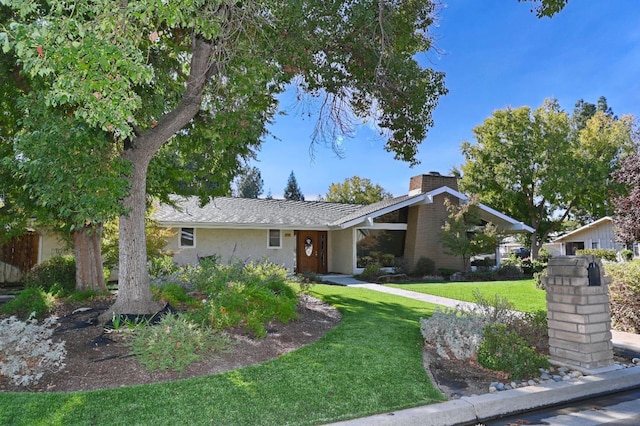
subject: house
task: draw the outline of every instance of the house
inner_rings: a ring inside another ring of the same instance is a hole
[[[176,235],[170,240],[166,249],[173,252],[176,263],[183,264],[197,263],[199,257],[218,255],[223,261],[267,258],[291,271],[300,272],[357,274],[361,272],[369,261],[378,261],[384,266],[392,266],[395,259],[403,258],[411,270],[422,256],[433,260],[438,268],[461,270],[463,266],[460,258],[446,254],[440,239],[441,229],[448,215],[444,202],[448,198],[466,202],[468,197],[458,192],[457,178],[432,172],[411,178],[408,194],[369,205],[340,204],[317,201],[296,201],[218,197],[206,205],[200,206],[197,198],[174,197],[175,207],[164,204],[159,205],[153,217],[159,226],[177,229]],[[502,233],[533,232],[532,228],[480,203],[481,219],[494,223]]]
[[[578,249],[612,249],[618,251],[627,248],[624,244],[616,241],[613,219],[612,217],[606,216],[554,239],[550,245],[557,249],[549,252],[555,254],[558,249],[560,255],[574,255]],[[639,256],[638,249],[638,242],[633,245],[634,256]]]
[[[3,245],[0,245],[0,283],[11,283],[21,281],[23,274],[36,265],[52,257],[70,252],[67,247],[58,234],[39,229],[29,229],[26,233],[20,236],[13,238]]]

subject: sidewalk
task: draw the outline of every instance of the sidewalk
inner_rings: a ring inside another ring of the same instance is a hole
[[[332,424],[343,426],[366,426],[439,425],[446,426],[468,424],[474,424],[479,421],[530,410],[596,395],[616,392],[640,386],[640,367],[618,369],[619,366],[612,366],[597,373],[566,382],[557,382],[470,397],[464,397],[460,399],[356,419]],[[338,275],[322,276],[323,281],[346,286],[363,288],[410,298],[434,304],[450,307],[461,305],[473,306],[473,303],[465,302],[356,280],[352,276]],[[615,331],[612,332],[613,347],[640,354],[640,335]]]

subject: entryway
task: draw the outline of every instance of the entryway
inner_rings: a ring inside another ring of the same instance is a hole
[[[327,231],[299,231],[295,231],[297,236],[296,243],[296,251],[297,265],[296,272],[301,273],[309,272],[312,273],[326,273],[328,268],[327,261]]]

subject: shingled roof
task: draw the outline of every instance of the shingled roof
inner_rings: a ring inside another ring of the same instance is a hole
[[[347,223],[364,221],[366,217],[378,216],[392,210],[402,207],[403,202],[414,197],[403,196],[385,200],[371,205],[346,204],[317,201],[291,201],[287,200],[217,197],[207,204],[201,207],[197,197],[177,197],[171,197],[176,207],[160,203],[152,217],[162,226],[227,227],[265,228],[269,227],[288,228],[332,229],[341,228]]]

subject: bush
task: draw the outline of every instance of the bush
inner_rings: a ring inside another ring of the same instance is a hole
[[[546,269],[542,271],[534,273],[534,275],[533,276],[536,288],[542,290],[546,290],[546,286],[544,282],[543,281],[543,277],[547,277],[547,271]]]
[[[419,277],[433,275],[435,271],[435,263],[432,259],[425,257],[420,257],[417,262],[412,275]]]
[[[628,262],[633,260],[634,254],[632,250],[628,249],[624,249],[620,251],[620,255],[623,261]]]
[[[29,386],[37,383],[48,370],[57,371],[65,367],[64,360],[66,356],[65,342],[52,343],[51,337],[57,321],[56,317],[49,317],[40,325],[32,316],[25,323],[13,316],[0,321],[0,373],[10,379],[13,384],[23,386]]]
[[[258,337],[264,337],[266,333],[265,324],[274,319],[285,323],[296,317],[297,296],[295,290],[286,284],[287,273],[285,269],[268,261],[246,264],[239,262],[222,265],[215,259],[201,262],[198,268],[189,270],[189,274],[196,289],[207,296],[203,308],[192,313],[194,318],[216,329],[220,329],[240,325]]]
[[[147,369],[151,371],[172,369],[177,371],[181,371],[190,364],[202,358],[202,353],[225,350],[231,345],[228,337],[215,332],[210,328],[200,326],[187,320],[185,316],[168,314],[164,316],[157,325],[135,328],[134,337],[131,343],[132,353],[137,356],[140,363]]]
[[[612,262],[617,262],[617,252],[613,249],[581,249],[576,251],[576,255],[583,256],[592,255],[604,260]]]
[[[73,256],[68,255],[66,256],[59,256],[51,258],[34,267],[25,275],[25,287],[36,287],[53,294],[62,296],[70,294],[75,290],[76,272],[75,260]]]
[[[617,330],[633,333],[640,333],[640,261],[636,261],[620,263],[604,263],[605,273],[611,278],[611,283],[609,289],[612,323],[612,327]]]
[[[539,368],[548,368],[550,365],[546,356],[540,354],[521,337],[516,332],[508,330],[507,325],[503,324],[492,324],[485,328],[483,334],[483,339],[478,348],[478,362],[485,367],[494,370],[509,373],[511,379],[521,379],[536,376],[539,372]]]
[[[512,264],[508,263],[504,264],[504,262],[495,272],[497,278],[502,279],[518,279],[523,277],[523,273],[519,266]]]
[[[5,314],[12,315],[16,315],[22,318],[26,318],[32,315],[37,318],[41,318],[49,314],[54,307],[56,299],[54,295],[43,290],[37,287],[27,287],[14,299],[4,304],[0,307],[0,311]]]
[[[538,260],[543,263],[547,264],[552,257],[551,253],[544,247],[541,247],[539,251],[538,256]]]
[[[200,306],[201,302],[195,299],[189,295],[184,287],[178,284],[172,283],[161,286],[153,286],[151,287],[153,297],[157,300],[161,300],[175,307],[178,307],[182,305],[191,306]]]
[[[378,280],[379,277],[386,274],[379,263],[371,263],[366,265],[363,271],[359,276],[359,278],[365,281],[370,281],[374,282]]]
[[[170,275],[175,273],[179,270],[179,266],[173,261],[173,257],[168,255],[161,255],[163,256],[151,257],[149,260],[148,265],[148,269],[149,275],[151,279]]]

